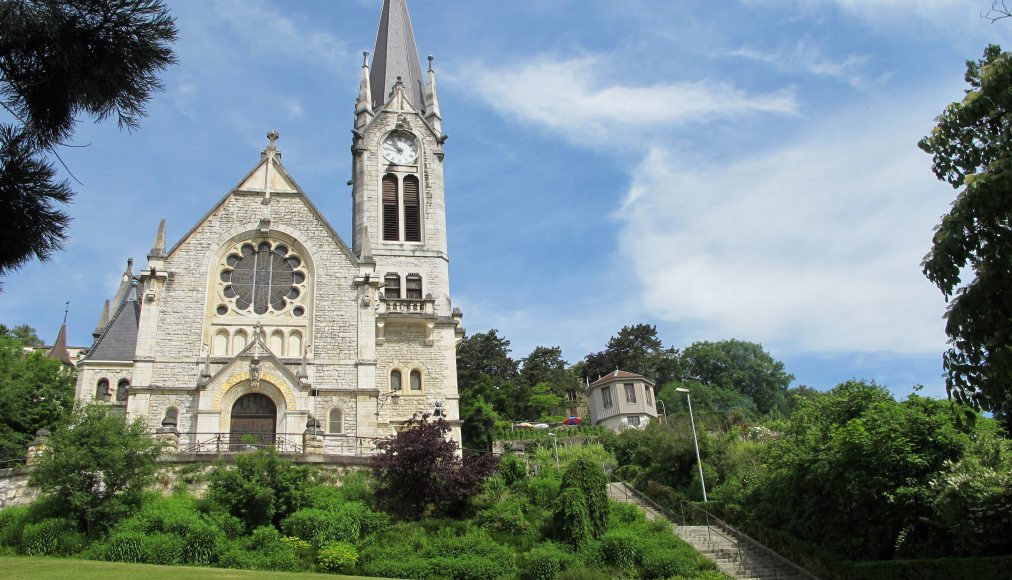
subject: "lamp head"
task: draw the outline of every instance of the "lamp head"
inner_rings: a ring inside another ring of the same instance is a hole
[[[690,393],[690,391],[688,389],[684,388],[676,388],[675,390],[676,392],[685,393]]]

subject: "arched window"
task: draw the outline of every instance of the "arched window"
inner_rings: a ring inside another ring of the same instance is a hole
[[[342,412],[339,408],[334,408],[329,411],[327,433],[332,434],[339,434],[343,432],[343,417]]]
[[[118,383],[117,387],[116,396],[116,402],[125,402],[128,397],[128,389],[130,384],[129,380],[125,379],[121,379]]]
[[[103,401],[109,401],[111,397],[110,388],[110,383],[107,379],[103,378],[98,381],[96,386],[96,390],[95,399]]]
[[[406,299],[422,300],[422,279],[420,275],[416,274],[409,274],[406,278]]]
[[[390,387],[392,391],[402,391],[402,376],[400,370],[392,370],[390,376]]]
[[[398,180],[396,176],[388,174],[384,176],[382,181],[383,219],[383,239],[386,241],[400,241],[399,213]]]
[[[417,177],[413,175],[409,175],[404,178],[404,209],[405,231],[405,241],[410,242],[421,242],[420,204],[419,181]]]
[[[421,373],[417,370],[413,370],[410,374],[410,390],[415,391],[422,391],[422,386]]]
[[[166,409],[164,417],[161,423],[162,427],[171,427],[175,428],[178,424],[178,410],[174,407],[170,407]]]
[[[228,330],[221,329],[213,337],[211,351],[213,356],[226,356],[228,353]]]
[[[395,273],[388,273],[384,278],[384,297],[387,299],[400,299],[400,276]]]

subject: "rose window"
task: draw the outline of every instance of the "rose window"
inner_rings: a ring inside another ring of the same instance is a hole
[[[242,312],[252,311],[257,314],[264,314],[270,311],[281,312],[301,296],[306,276],[302,260],[286,246],[265,241],[255,245],[246,243],[227,255],[219,278],[224,284],[222,291],[225,298],[231,302],[235,310]],[[293,313],[299,316],[303,308],[295,308]]]

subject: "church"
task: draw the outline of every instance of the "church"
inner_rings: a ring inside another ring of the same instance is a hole
[[[411,416],[425,414],[443,417],[451,424],[453,439],[460,441],[455,349],[464,335],[461,312],[451,304],[443,171],[445,140],[431,56],[424,76],[405,0],[384,0],[373,56],[365,53],[352,130],[352,242],[347,245],[283,166],[278,133],[271,130],[257,164],[173,245],[167,246],[164,219],[142,269],[129,260],[117,293],[105,305],[87,356],[78,364],[77,401],[105,401],[122,409],[129,419],[142,419],[178,453],[215,453],[265,445],[284,452],[338,456],[369,456],[377,439],[390,436]]]

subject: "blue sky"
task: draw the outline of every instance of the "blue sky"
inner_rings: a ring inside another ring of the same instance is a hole
[[[514,0],[410,0],[419,53],[435,55],[447,143],[446,171],[452,293],[470,333],[498,328],[521,358],[537,345],[560,345],[570,363],[600,349],[624,324],[655,323],[665,344],[682,347],[695,341],[734,338],[760,342],[804,384],[823,389],[850,378],[874,379],[902,395],[921,382],[927,394],[942,395],[943,298],[919,272],[934,227],[955,193],[932,177],[929,157],[915,147],[947,103],[962,96],[965,59],[978,58],[989,41],[1008,45],[1012,22],[990,23],[981,17],[990,0]],[[345,239],[350,242],[350,132],[363,50],[372,50],[381,0],[168,2],[180,29],[179,64],[164,74],[165,92],[155,96],[139,132],[120,132],[113,123],[83,122],[62,157],[78,181],[67,248],[47,264],[34,263],[6,277],[0,300],[0,324],[29,323],[51,342],[58,330],[65,300],[70,300],[69,341],[88,345],[104,299],[113,295],[128,256],[142,268],[161,216],[167,219],[170,246],[257,163],[268,130],[278,129],[284,164]]]

